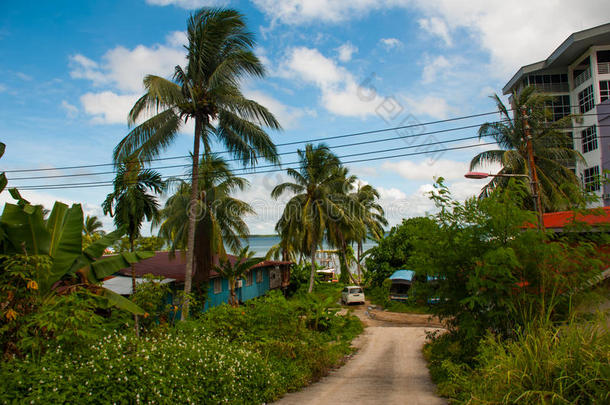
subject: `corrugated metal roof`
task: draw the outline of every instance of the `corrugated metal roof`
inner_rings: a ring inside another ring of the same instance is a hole
[[[102,286],[118,294],[123,295],[131,295],[133,290],[132,289],[132,281],[131,277],[123,276],[116,276],[104,280]],[[160,281],[163,285],[164,284],[170,283],[176,280],[170,278],[166,278]],[[143,278],[136,278],[136,284],[141,284],[149,281]]]

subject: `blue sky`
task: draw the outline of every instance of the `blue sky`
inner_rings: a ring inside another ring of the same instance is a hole
[[[357,0],[350,1],[296,0],[275,1],[151,0],[86,2],[65,1],[0,3],[0,138],[8,147],[1,166],[5,169],[46,168],[111,162],[112,148],[127,133],[126,114],[137,97],[142,94],[141,79],[149,73],[170,77],[174,65],[183,63],[184,31],[189,13],[201,6],[231,6],[243,12],[258,41],[256,52],[269,71],[265,80],[248,80],[243,84],[245,93],[268,107],[280,120],[285,130],[271,134],[277,144],[494,111],[494,105],[488,96],[500,90],[519,66],[546,58],[571,32],[608,22],[610,4],[604,1],[572,2],[491,1]],[[491,116],[439,125],[431,124],[405,132],[387,132],[326,142],[341,156],[354,155],[343,160],[379,158],[373,161],[348,164],[353,173],[378,188],[392,224],[404,217],[424,214],[434,209],[425,195],[436,175],[444,175],[459,199],[475,194],[483,183],[462,178],[470,158],[487,147],[391,159],[382,156],[423,151],[419,144],[442,142],[445,147],[476,144],[476,140],[449,142],[455,139],[476,135],[476,128],[400,140],[405,135],[479,124],[498,117]],[[270,190],[286,176],[276,173],[245,176],[252,184],[240,197],[252,203],[260,215],[248,218],[252,233],[270,233],[283,205],[270,199]],[[33,202],[51,205],[53,201],[83,202],[87,213],[101,215],[100,204],[109,190],[101,188],[23,191]],[[112,174],[35,180],[16,177],[109,171],[109,166],[78,170],[9,174],[10,184],[18,186],[111,180]],[[193,146],[188,125],[184,133],[163,156],[185,156]],[[161,169],[163,175],[182,174],[183,168]],[[187,163],[180,159],[157,163],[154,167]],[[400,138],[366,145],[351,145],[356,142],[385,139]],[[283,155],[285,166],[295,160],[295,155]],[[294,152],[297,146],[279,147],[280,152]],[[110,229],[111,219],[105,218],[105,226]],[[2,202],[10,200],[4,192]]]

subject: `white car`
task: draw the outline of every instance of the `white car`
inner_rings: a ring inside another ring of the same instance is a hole
[[[359,303],[364,304],[365,302],[365,295],[361,287],[357,286],[346,286],[342,291],[341,300],[343,304]]]

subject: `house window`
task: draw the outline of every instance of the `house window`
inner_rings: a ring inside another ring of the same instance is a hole
[[[214,281],[214,294],[218,294],[222,292],[222,282],[221,278],[215,278]]]
[[[600,190],[599,171],[599,166],[594,166],[584,170],[584,185],[586,191],[596,191]]]
[[[251,286],[253,283],[253,276],[252,271],[248,271],[248,273],[246,275],[246,286]]]
[[[556,121],[570,114],[571,110],[570,105],[570,99],[569,95],[564,95],[562,96],[556,96],[553,100],[546,103],[546,105],[550,110],[551,114],[552,112],[553,121]]]
[[[601,81],[599,82],[600,90],[600,98],[602,102],[610,98],[610,81]]]
[[[583,154],[597,149],[598,147],[596,128],[596,126],[592,126],[581,132],[582,138],[582,148]]]
[[[592,85],[579,92],[578,96],[580,111],[580,113],[584,113],[590,110],[595,107],[593,87]]]
[[[256,273],[256,283],[262,283],[263,279],[263,271],[262,269],[258,269]]]

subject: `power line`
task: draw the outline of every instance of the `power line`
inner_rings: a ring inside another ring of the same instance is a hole
[[[483,146],[487,146],[497,144],[494,142],[471,145],[467,145],[438,149],[414,152],[404,154],[400,154],[370,158],[365,158],[341,162],[344,164],[357,163],[380,160],[437,153],[455,150],[459,150]],[[24,190],[56,189],[75,188],[84,188],[95,187],[112,186],[113,181],[105,182],[76,183],[66,184],[59,184],[24,186],[12,186]],[[260,170],[247,173],[237,173],[241,176],[278,172],[282,172],[291,169],[296,169],[299,167],[288,167],[286,168],[278,168],[266,170]],[[342,156],[338,158],[359,156],[387,152],[385,151],[366,152]],[[444,143],[442,141],[434,143],[416,145],[400,148],[395,148],[390,150],[407,149]],[[172,178],[181,178],[190,176],[187,174],[181,174],[183,175],[171,176],[166,177],[165,180]],[[289,164],[297,164],[300,162],[292,162]],[[472,139],[476,137],[468,137],[467,139]],[[454,140],[460,141],[465,139]]]
[[[380,129],[367,131],[357,132],[333,136],[310,139],[277,144],[276,147],[289,146],[299,144],[317,142],[334,139],[344,138],[385,132],[418,127],[475,118],[500,113],[497,111],[481,113],[464,116],[460,116],[447,119],[426,122]],[[29,169],[15,169],[5,170],[5,173],[30,172],[58,170],[65,170],[109,166],[114,166],[116,163],[101,163],[99,164],[68,166],[51,168]],[[161,161],[187,158],[191,155],[183,155],[174,157],[156,158],[143,160],[143,162]],[[231,151],[225,150],[215,154],[233,153]]]

